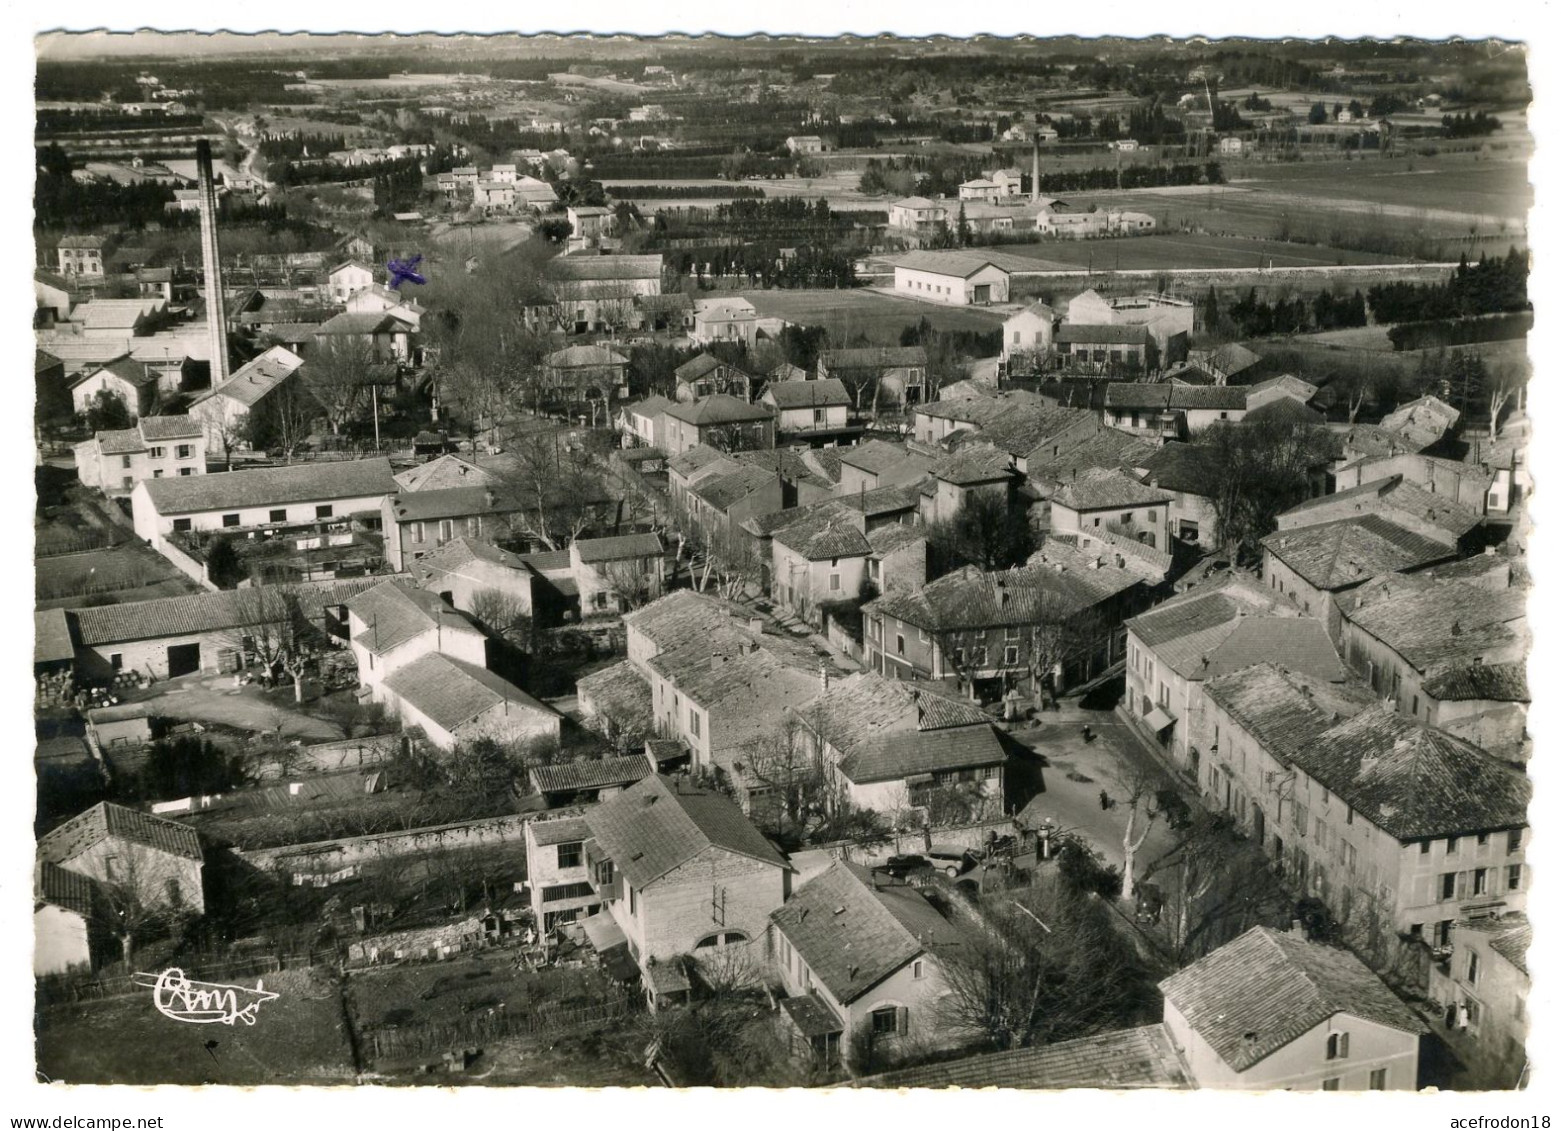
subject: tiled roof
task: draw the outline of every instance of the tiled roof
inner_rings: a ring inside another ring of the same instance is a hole
[[[1167,410],[1170,405],[1172,392],[1175,388],[1192,386],[1178,386],[1167,383],[1111,382],[1106,387],[1105,404],[1108,409],[1144,409]]]
[[[412,492],[458,485],[487,485],[494,479],[491,473],[453,454],[447,453],[427,462],[396,474],[394,477],[402,492]]]
[[[42,349],[35,349],[35,374],[40,374],[56,368],[60,368],[63,364],[60,358]]]
[[[1115,428],[1105,427],[1092,433],[1063,443],[1043,444],[1026,454],[1027,476],[1036,483],[1064,483],[1076,475],[1092,469],[1132,468],[1141,466],[1157,449],[1138,438]]]
[[[1399,511],[1446,531],[1455,538],[1461,537],[1482,522],[1482,516],[1445,494],[1436,494],[1396,474],[1351,488],[1301,502],[1279,516],[1280,529],[1291,529],[1306,524],[1311,513],[1338,514],[1351,509],[1358,513],[1382,513],[1391,520],[1394,511]]]
[[[546,365],[553,368],[572,368],[614,366],[626,365],[628,359],[607,347],[594,344],[572,346],[549,354],[545,360]]]
[[[532,783],[539,792],[570,792],[635,783],[650,775],[653,768],[643,754],[631,756],[581,760],[568,763],[533,767],[530,772]]]
[[[1429,540],[1375,514],[1371,514],[1277,532],[1262,539],[1262,546],[1314,587],[1327,591],[1347,588],[1381,574],[1411,569],[1453,556],[1456,552],[1449,546]]]
[[[1058,544],[1050,544],[1039,562],[1034,555],[1026,566],[988,574],[969,566],[929,583],[918,591],[886,594],[866,607],[928,631],[945,632],[1000,626],[1021,626],[1045,623],[1077,613],[1142,582],[1138,574],[1112,565],[1090,567],[1095,558]]]
[[[1174,410],[1208,409],[1223,410],[1246,410],[1246,390],[1240,387],[1228,386],[1206,386],[1186,384],[1171,385],[1170,407]]]
[[[722,794],[662,775],[652,775],[586,811],[585,820],[602,851],[631,885],[641,890],[711,846],[783,869],[790,869],[784,857],[756,829],[733,802]]]
[[[324,462],[141,481],[158,513],[164,516],[233,509],[279,506],[291,503],[391,495],[396,487],[388,460],[382,457],[351,461]]]
[[[35,639],[34,644],[34,664],[68,661],[74,659],[74,647],[71,640],[69,624],[64,609],[34,610]]]
[[[1297,755],[1337,723],[1337,719],[1358,714],[1373,706],[1376,698],[1357,684],[1332,684],[1297,672],[1286,672],[1265,661],[1204,682],[1204,692],[1208,701],[1224,709],[1237,723],[1254,736],[1270,754],[1285,764],[1297,760]]]
[[[1041,549],[1046,550],[1055,542],[1077,550],[1087,558],[1093,556],[1100,565],[1115,564],[1143,577],[1148,582],[1157,584],[1165,580],[1174,563],[1173,555],[1169,551],[1149,546],[1127,533],[1117,533],[1124,528],[1113,525],[1097,529],[1093,528],[1065,534],[1047,534]],[[1033,564],[1034,554],[1031,560],[1026,564]]]
[[[932,466],[931,473],[935,478],[959,486],[975,485],[1008,480],[1013,474],[1013,459],[1009,454],[995,447],[982,444],[965,448],[939,460]]]
[[[887,368],[925,366],[927,359],[925,348],[920,346],[898,347],[866,347],[820,351],[819,359],[829,370]]]
[[[659,395],[653,395],[640,402],[628,406],[625,411],[633,416],[652,420],[667,409],[673,406],[676,402]]]
[[[899,484],[839,495],[838,502],[843,506],[869,517],[877,517],[916,510],[921,496],[920,488],[913,484]]]
[[[1525,775],[1470,744],[1378,704],[1341,723],[1294,751],[1293,761],[1379,828],[1402,841],[1525,826],[1532,785]]]
[[[528,566],[521,556],[480,540],[463,536],[455,538],[439,547],[417,563],[417,572],[425,578],[434,573],[442,573],[454,570],[472,561],[480,561],[515,570],[528,570]]]
[[[894,267],[935,273],[960,278],[967,278],[990,264],[1010,273],[1016,270],[1036,270],[1035,261],[1002,253],[951,251],[914,251],[904,254],[894,261]]]
[[[1081,414],[1082,410],[1060,409],[1045,398],[1025,390],[1006,390],[974,397],[950,397],[946,388],[940,392],[938,401],[915,405],[915,415],[974,424],[983,427],[1016,413],[1027,414],[1059,414],[1058,419],[1064,422]]]
[[[147,450],[138,427],[97,432],[95,438],[100,453],[104,455],[117,455],[135,453]]]
[[[1532,944],[1532,925],[1525,913],[1514,913],[1496,917],[1459,921],[1458,930],[1475,932],[1487,936],[1490,948],[1524,974],[1528,975],[1527,956]]]
[[[1284,394],[1284,399],[1298,400],[1304,404],[1317,394],[1319,387],[1289,374],[1283,374],[1246,387],[1249,402],[1255,397],[1260,398],[1272,393]]]
[[[319,325],[315,330],[315,337],[331,336],[364,335],[368,334],[406,332],[413,328],[411,323],[388,312],[354,312],[348,311],[336,315]]]
[[[889,679],[871,672],[859,672],[833,682],[830,687],[795,708],[803,724],[823,732],[825,740],[843,753],[855,749],[858,744],[880,734],[922,732],[975,726],[990,727],[990,719],[977,705],[918,688],[904,681]]]
[[[267,610],[243,590],[202,593],[114,605],[76,609],[69,614],[76,624],[78,637],[84,646],[199,634],[234,629],[256,620]]]
[[[899,465],[907,459],[916,457],[901,445],[875,439],[864,444],[839,451],[840,462],[844,465],[874,473],[881,473]]]
[[[397,523],[477,516],[510,514],[525,510],[525,504],[513,490],[496,489],[491,486],[474,485],[394,492],[390,508]]]
[[[838,862],[800,886],[788,902],[770,914],[772,922],[793,946],[814,977],[838,1001],[848,1006],[921,954],[935,956],[961,944],[961,933],[930,904],[917,887],[875,876],[860,865]]]
[[[1342,682],[1347,674],[1322,621],[1309,617],[1247,616],[1237,618],[1229,634],[1208,652],[1203,678],[1211,679],[1261,663],[1272,663],[1284,669],[1329,682]]]
[[[385,580],[348,601],[349,611],[364,623],[365,628],[353,639],[373,653],[382,655],[423,634],[437,629],[475,635],[481,634],[463,615],[452,608],[436,593],[415,588],[405,580]]]
[[[397,669],[384,679],[384,686],[442,728],[451,732],[499,704],[507,704],[522,711],[557,718],[557,712],[491,672],[440,653],[431,652]]]
[[[577,540],[574,545],[583,563],[607,562],[627,559],[659,556],[665,551],[659,535],[652,533],[639,533],[609,537]]]
[[[731,470],[740,465],[730,456],[707,444],[699,444],[675,456],[668,460],[668,471],[685,479],[708,466],[725,462],[731,465]]]
[[[144,365],[133,360],[126,355],[83,373],[70,383],[74,387],[81,384],[98,373],[106,372],[138,388],[155,382],[157,378],[155,374],[149,373]]]
[[[832,1033],[844,1032],[844,1023],[831,1006],[816,992],[802,996],[785,998],[780,1003],[780,1007],[800,1035],[807,1039]]]
[[[773,419],[773,411],[767,406],[751,405],[727,394],[715,394],[687,404],[679,404],[665,410],[666,415],[696,426],[707,426],[736,423],[764,421]]]
[[[1244,616],[1258,616],[1264,619],[1286,607],[1277,593],[1245,578],[1232,576],[1217,586],[1201,586],[1170,599],[1150,610],[1128,620],[1125,626],[1162,662],[1184,677],[1202,678],[1204,658],[1233,632]]]
[[[530,822],[527,827],[533,843],[542,847],[573,842],[582,842],[590,836],[590,830],[582,816],[571,816],[553,819],[539,818]]]
[[[1006,761],[1006,752],[991,725],[984,725],[899,733],[883,733],[866,738],[841,760],[838,770],[843,777],[856,784],[902,781],[912,776],[952,770],[1001,765]]]
[[[774,542],[794,551],[810,561],[864,556],[872,550],[869,541],[858,525],[859,520],[843,506],[818,508],[798,517],[793,523],[775,530],[772,535]]]
[[[1171,496],[1165,492],[1145,485],[1118,469],[1111,468],[1087,469],[1061,486],[1053,497],[1054,502],[1076,511],[1115,508],[1124,508],[1171,501]]]
[[[773,475],[778,471],[783,478],[797,484],[810,484],[824,490],[830,490],[832,482],[816,471],[810,463],[802,458],[802,453],[788,448],[776,448],[733,452],[730,457],[740,465],[762,468]]]
[[[1260,356],[1248,348],[1237,343],[1229,343],[1218,348],[1208,355],[1208,366],[1228,376],[1242,372],[1262,360]]]
[[[832,484],[838,484],[841,475],[840,448],[811,449],[799,453],[800,458],[822,478]]]
[[[37,845],[38,858],[47,862],[62,865],[110,838],[117,838],[170,854],[198,861],[203,859],[199,838],[194,830],[180,823],[110,802],[101,802],[65,822],[41,838]]]
[[[1087,324],[1065,323],[1057,331],[1054,340],[1058,343],[1143,345],[1154,340],[1147,326],[1142,324]]]
[[[908,523],[889,523],[869,530],[867,534],[867,540],[873,554],[882,555],[894,552],[917,542],[926,540],[926,532],[916,525]]]
[[[725,474],[716,473],[702,480],[691,488],[691,492],[701,500],[717,511],[724,512],[735,503],[776,482],[775,474],[758,467],[748,466],[739,466],[734,470]]]
[[[1198,445],[1172,441],[1165,444],[1156,452],[1145,459],[1142,465],[1148,482],[1163,489],[1194,494],[1211,491],[1211,478],[1205,466],[1209,461],[1210,449]]]
[[[1323,425],[1326,421],[1324,414],[1297,400],[1287,397],[1280,397],[1250,408],[1242,419],[1244,423],[1255,424],[1270,422],[1317,426]]]
[[[1441,701],[1494,701],[1528,703],[1530,699],[1526,662],[1521,661],[1463,664],[1440,669],[1423,680],[1421,691],[1428,696]]]
[[[143,439],[149,443],[199,438],[204,432],[201,422],[187,416],[167,415],[169,416],[147,416],[139,418],[136,427]]]
[[[787,409],[818,407],[849,406],[852,402],[843,383],[837,377],[821,380],[779,381],[766,385],[765,395],[774,401],[778,408]]]
[[[1186,1089],[1194,1087],[1189,1070],[1164,1025],[1156,1024],[1134,1028],[1108,1031],[1083,1038],[961,1058],[857,1079],[852,1086],[897,1088],[1127,1089],[1133,1088]]]
[[[1422,1020],[1349,951],[1306,941],[1302,936],[1256,927],[1160,983],[1165,999],[1234,1071],[1243,1072],[1337,1014],[1353,1015],[1416,1036],[1428,1031]]]
[[[690,383],[725,365],[720,359],[709,353],[700,353],[676,368],[674,372],[675,377],[681,382]]]
[[[92,917],[96,895],[96,886],[89,877],[67,870],[45,859],[38,864],[35,886],[35,898],[53,905],[67,909],[88,918]]]
[[[610,718],[616,727],[630,732],[648,733],[653,730],[653,706],[650,686],[638,669],[626,659],[582,677],[576,681],[577,693],[582,700],[589,699],[595,708]]]

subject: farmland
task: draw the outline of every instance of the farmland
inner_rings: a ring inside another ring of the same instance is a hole
[[[742,296],[752,303],[762,317],[777,317],[809,325],[823,325],[836,340],[844,340],[859,331],[878,344],[898,344],[900,331],[926,317],[936,329],[989,332],[1000,329],[1004,313],[989,310],[924,303],[865,289],[852,291],[826,290],[779,290],[742,292]]]
[[[1405,262],[1403,257],[1294,244],[1282,241],[1188,233],[1166,233],[1146,236],[1090,241],[1051,241],[1043,243],[1004,245],[1000,251],[1035,260],[1037,270],[1067,270],[1085,268],[1104,270],[1208,269],[1268,267],[1310,267]]]

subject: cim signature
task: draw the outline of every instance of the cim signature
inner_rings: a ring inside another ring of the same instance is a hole
[[[222,1023],[232,1026],[238,1019],[253,1027],[260,1005],[278,998],[278,993],[264,990],[262,981],[258,979],[255,988],[190,981],[180,968],[169,968],[154,978],[148,974],[138,973],[135,977],[136,984],[152,988],[155,1008],[162,1014],[174,1020],[201,1024]]]

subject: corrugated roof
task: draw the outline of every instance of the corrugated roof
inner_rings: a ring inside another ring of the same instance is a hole
[[[584,818],[601,850],[633,887],[641,890],[711,846],[789,871],[787,860],[758,831],[728,797],[711,790],[697,788],[687,782],[662,775],[652,775],[588,810]]]
[[[793,946],[814,977],[838,1001],[848,1006],[921,954],[935,956],[961,944],[961,934],[927,900],[916,887],[884,878],[876,881],[867,868],[839,861],[798,888],[791,900],[771,913],[771,921]]]
[[[1164,1025],[1158,1024],[1115,1030],[1072,1040],[984,1054],[859,1078],[852,1085],[858,1087],[908,1088],[1119,1089],[1143,1088],[1188,1089],[1195,1086],[1189,1070]]]
[[[530,772],[532,783],[539,792],[572,792],[634,783],[650,775],[654,769],[643,754],[613,758],[585,759],[568,763],[533,767]]]
[[[199,837],[194,830],[180,823],[110,802],[101,802],[65,822],[38,840],[37,856],[45,862],[62,865],[110,838],[116,838],[169,854],[199,861],[203,858]]]
[[[386,677],[383,685],[445,730],[451,732],[501,703],[522,711],[558,719],[557,712],[494,673],[434,651],[399,668]]]
[[[1256,927],[1160,983],[1163,995],[1234,1072],[1243,1072],[1337,1014],[1352,1015],[1417,1036],[1428,1031],[1424,1023],[1358,959],[1345,950],[1309,942],[1300,936]]]
[[[1287,530],[1281,530],[1262,539],[1262,546],[1314,587],[1327,591],[1348,588],[1381,574],[1414,568],[1455,556],[1454,548],[1423,537],[1377,515],[1371,514]]]
[[[291,503],[391,495],[396,488],[389,461],[382,457],[351,461],[322,462],[141,481],[154,507],[161,516],[284,505]]]

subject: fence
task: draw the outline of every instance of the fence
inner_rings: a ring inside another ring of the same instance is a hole
[[[414,1023],[393,1028],[367,1031],[360,1038],[361,1048],[367,1061],[410,1057],[437,1056],[446,1050],[482,1044],[500,1039],[559,1033],[569,1029],[598,1024],[628,1015],[639,1008],[640,999],[633,994],[620,998],[574,1008],[556,1008],[510,1014],[500,1005],[480,1014],[445,1023]]]
[[[36,558],[45,558],[112,548],[124,540],[122,536],[117,538],[113,530],[104,528],[87,531],[77,531],[70,534],[42,533],[36,538],[34,554]]]
[[[339,956],[333,951],[312,951],[293,955],[263,955],[197,967],[178,965],[190,981],[226,981],[259,977],[285,969],[298,969],[326,964],[335,965]],[[38,1005],[64,1004],[103,999],[146,992],[146,986],[129,976],[103,978],[90,976],[50,975],[35,980]]]

